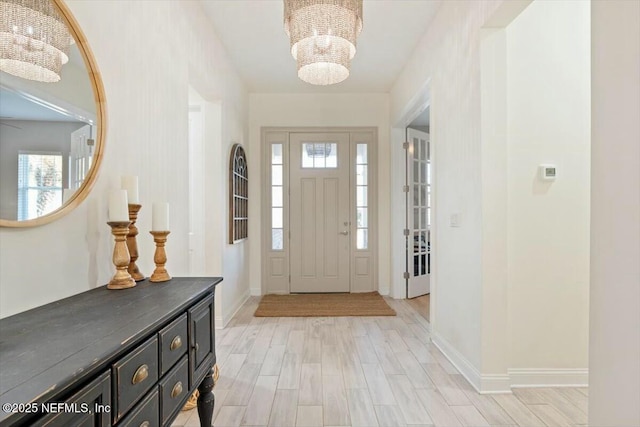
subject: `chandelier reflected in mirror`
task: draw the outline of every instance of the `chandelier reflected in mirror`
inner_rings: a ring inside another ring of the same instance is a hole
[[[356,39],[363,27],[362,14],[362,0],[284,0],[284,28],[290,40],[291,54],[297,62],[298,77],[305,82],[315,85],[330,85],[344,81],[349,75],[350,64],[356,53]]]
[[[60,80],[60,72],[63,65],[69,61],[68,55],[71,38],[70,34],[62,17],[51,0],[0,0],[0,70],[16,76],[31,80],[46,82],[56,82]]]

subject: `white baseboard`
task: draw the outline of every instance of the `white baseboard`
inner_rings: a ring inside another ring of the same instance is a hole
[[[511,385],[509,375],[505,374],[487,374],[483,375],[459,352],[450,344],[437,333],[432,334],[432,342],[454,366],[468,381],[479,394],[508,394],[512,393],[510,386]]]
[[[443,338],[437,333],[432,332],[432,337],[431,339],[434,344],[443,354],[477,391],[480,391],[481,379],[479,371],[459,352]]]
[[[378,293],[381,295],[385,296],[389,296],[390,292],[390,288],[388,287],[381,287],[378,289]]]
[[[250,288],[250,295],[253,296],[262,296],[262,290],[259,288]]]
[[[229,310],[215,316],[215,321],[216,329],[223,329],[235,315],[242,306],[249,298],[251,295],[248,289],[231,307]]]
[[[548,369],[528,368],[516,368],[508,370],[512,388],[513,387],[567,387],[571,386],[576,387],[584,387],[588,386],[588,368],[563,369],[547,368]]]

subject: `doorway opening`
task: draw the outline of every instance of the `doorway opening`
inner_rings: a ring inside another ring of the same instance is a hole
[[[284,129],[264,128],[263,133],[263,166],[266,173],[263,188],[263,225],[263,273],[264,293],[301,293],[368,292],[377,290],[377,181],[376,130],[372,128],[288,128]]]

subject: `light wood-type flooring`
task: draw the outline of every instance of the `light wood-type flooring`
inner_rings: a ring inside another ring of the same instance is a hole
[[[256,318],[252,316],[259,299],[252,297],[240,310],[225,329],[216,331],[217,360],[220,367],[220,377],[214,389],[215,399],[214,427],[241,426],[382,426],[474,426],[578,426],[587,424],[587,388],[541,388],[515,389],[514,394],[479,395],[430,341],[429,323],[405,300],[386,300],[398,313],[398,317],[274,318]],[[199,426],[197,410],[180,413],[172,427]]]

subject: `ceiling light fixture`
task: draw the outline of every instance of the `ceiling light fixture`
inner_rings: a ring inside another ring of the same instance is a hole
[[[298,77],[305,82],[316,85],[328,85],[338,83],[346,79],[349,75],[350,63],[356,52],[356,39],[362,29],[362,0],[284,0],[284,28],[290,39],[291,53],[297,63]]]
[[[46,82],[56,82],[60,80],[60,72],[63,64],[69,62],[68,54],[71,37],[64,21],[51,0],[0,0],[0,70],[16,76],[31,80]]]

